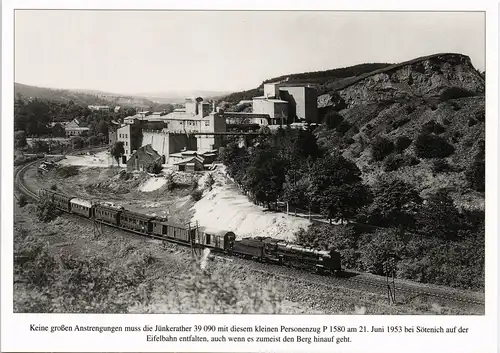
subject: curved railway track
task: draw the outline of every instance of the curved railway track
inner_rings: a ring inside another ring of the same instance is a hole
[[[287,280],[298,281],[308,284],[333,289],[345,289],[357,292],[368,292],[383,297],[387,297],[387,284],[382,276],[379,280],[374,275],[372,279],[361,277],[363,274],[350,271],[345,273],[352,276],[348,278],[340,277],[324,276],[308,273],[308,279],[304,278],[304,272],[298,269],[280,266],[271,264],[267,264],[246,260],[249,265],[245,265],[246,269],[252,272],[256,272],[269,275]],[[446,293],[446,291],[458,291],[451,288],[428,288],[431,287],[419,283],[412,286],[397,280],[395,288],[398,296],[397,304],[404,304],[413,298],[420,297],[434,298],[443,300],[447,302],[451,302],[476,306],[484,307],[484,300],[468,297],[464,295]],[[14,174],[15,190],[36,201],[38,197],[37,193],[30,189],[25,185],[23,176],[26,170],[33,165],[40,162],[40,160],[36,160],[20,166],[16,167]],[[147,235],[131,230],[126,230],[107,224],[102,224],[103,227],[107,227],[129,233],[156,240],[165,241],[162,237],[153,234]],[[65,216],[81,221],[85,220],[92,223],[92,220],[74,214],[66,213]],[[229,259],[229,256],[217,254],[218,257]],[[185,245],[168,239],[169,242]],[[425,289],[417,287],[429,287]]]

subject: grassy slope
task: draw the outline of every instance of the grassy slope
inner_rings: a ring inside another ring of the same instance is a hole
[[[149,258],[148,265],[144,270],[142,283],[149,283],[153,285],[153,301],[146,305],[140,304],[128,309],[136,313],[171,313],[175,312],[188,313],[219,313],[223,310],[230,313],[235,312],[252,297],[258,313],[304,313],[351,314],[356,312],[358,306],[363,306],[362,311],[368,314],[473,314],[477,312],[468,308],[442,307],[430,301],[415,299],[407,303],[394,306],[386,305],[386,297],[363,292],[353,291],[339,287],[333,292],[325,292],[324,288],[297,281],[293,278],[286,279],[257,271],[251,271],[253,262],[238,259],[214,261],[208,265],[212,276],[193,275],[190,266],[191,253],[188,248],[171,244],[164,247],[157,241],[106,228],[102,236],[94,238],[92,224],[77,223],[65,218],[59,218],[47,224],[41,223],[35,219],[32,204],[21,209],[15,204],[15,234],[16,249],[23,249],[23,237],[17,234],[21,231],[30,234],[47,245],[50,256],[57,260],[61,256],[71,255],[78,261],[85,261],[94,258],[103,258],[105,268],[114,269],[132,276],[130,264],[141,258]],[[63,279],[56,276],[51,286],[42,288],[16,280],[14,286],[15,299],[14,306],[16,312],[39,312],[40,308],[46,309],[50,307],[57,312],[67,312],[53,303],[59,302],[57,284]],[[238,305],[222,301],[218,288],[224,291],[224,297],[228,297],[228,286],[238,288],[237,299]],[[85,276],[75,288],[76,294],[93,290],[93,283],[86,282]],[[277,301],[277,307],[272,307],[266,297],[268,289]],[[80,312],[85,308],[74,304],[69,310]],[[106,311],[110,303],[106,302],[97,309]],[[45,295],[57,295],[51,303]],[[118,301],[118,297],[110,295],[108,299],[112,301]],[[127,290],[139,292],[140,288],[127,288]],[[85,309],[92,312],[95,308]],[[214,300],[220,301],[214,306]],[[128,297],[122,298],[127,303]],[[198,291],[203,291],[202,297]],[[68,295],[68,290],[63,292]]]

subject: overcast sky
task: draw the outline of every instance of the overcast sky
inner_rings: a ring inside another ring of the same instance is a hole
[[[470,56],[474,67],[485,70],[485,29],[483,13],[437,13],[315,12],[253,12],[93,11],[17,11],[15,18],[15,82],[46,87],[92,89],[121,93],[163,92],[201,90],[234,91],[255,88],[265,79],[284,74],[330,69],[370,62],[399,62],[434,53],[455,52]]]

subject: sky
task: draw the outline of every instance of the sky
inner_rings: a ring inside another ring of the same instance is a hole
[[[264,80],[285,74],[324,70],[371,62],[395,63],[434,53],[453,52],[469,55],[475,68],[485,70],[485,31],[484,12],[386,12],[222,11],[113,11],[17,10],[15,14],[15,82],[44,87],[71,89],[91,89],[127,94],[177,92],[204,90],[229,92],[255,88]]]

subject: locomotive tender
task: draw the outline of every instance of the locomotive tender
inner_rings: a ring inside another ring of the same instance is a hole
[[[236,241],[236,235],[232,232],[215,233],[211,232],[202,232],[195,228],[178,226],[168,223],[165,219],[131,211],[107,202],[93,204],[89,201],[71,196],[61,194],[51,190],[41,189],[38,193],[40,199],[48,199],[54,203],[56,207],[66,212],[78,215],[117,228],[142,234],[185,245],[211,249],[212,251],[241,257],[263,262],[310,270],[323,274],[331,273],[336,274],[341,273],[341,260],[340,253],[334,250],[328,251],[320,251],[269,237],[244,238]]]

